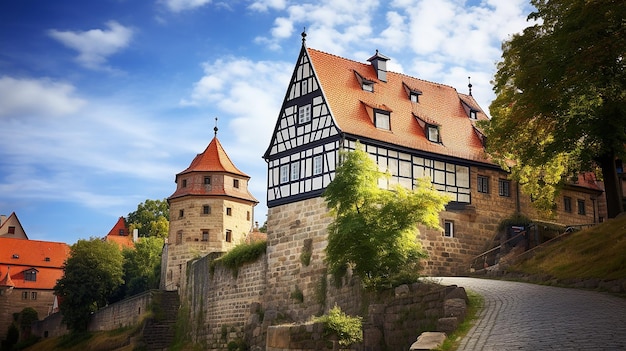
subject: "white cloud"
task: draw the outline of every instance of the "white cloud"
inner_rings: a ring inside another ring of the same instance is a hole
[[[0,77],[0,118],[21,118],[35,115],[52,116],[58,116],[70,114],[77,111],[86,104],[85,100],[74,96],[74,86],[66,83],[61,83],[46,79],[18,79],[6,76]]]
[[[265,12],[269,10],[270,9],[277,10],[281,10],[285,8],[286,6],[286,1],[284,0],[259,0],[257,1],[253,1],[253,2],[249,7],[250,9],[261,12]]]
[[[79,53],[77,60],[82,66],[92,69],[103,68],[108,57],[118,52],[129,45],[133,35],[133,30],[120,24],[115,21],[110,21],[106,23],[108,30],[97,29],[93,29],[85,31],[61,31],[54,29],[48,30],[48,35],[68,47],[75,50]]]
[[[177,13],[186,10],[191,10],[196,8],[201,7],[212,2],[211,0],[163,0],[162,3],[164,3],[167,8],[171,11]]]

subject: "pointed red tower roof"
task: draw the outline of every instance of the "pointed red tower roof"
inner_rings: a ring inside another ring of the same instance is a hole
[[[133,239],[128,230],[124,217],[121,216],[105,238],[105,240],[115,242],[122,248],[129,247],[134,247]]]
[[[7,267],[7,271],[5,277],[1,280],[0,281],[0,287],[7,288],[11,288],[15,287],[15,285],[12,281],[11,277],[10,276],[10,267]]]
[[[226,172],[249,178],[250,177],[238,169],[229,158],[216,136],[215,136],[204,151],[203,153],[197,155],[191,163],[190,166],[179,174],[185,174],[190,172],[199,171]]]

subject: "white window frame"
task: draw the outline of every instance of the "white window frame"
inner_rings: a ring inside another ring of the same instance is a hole
[[[432,142],[438,143],[440,142],[439,131],[439,127],[435,125],[428,125],[427,128],[427,136],[428,140]]]
[[[307,104],[307,105],[300,106],[298,110],[298,123],[301,124],[307,123],[311,121],[311,104]]]
[[[292,162],[290,168],[290,180],[293,181],[298,180],[300,177],[300,163],[298,162]]]
[[[323,159],[322,155],[318,155],[313,158],[313,175],[318,175],[323,173]]]
[[[470,110],[469,115],[470,119],[475,120],[477,119],[477,111],[474,110]]]
[[[280,166],[280,183],[287,183],[289,180],[289,173],[290,169],[289,168],[289,164],[285,164]]]
[[[410,101],[415,103],[419,103],[419,94],[415,92],[411,91],[409,94],[409,97]]]
[[[448,220],[444,220],[444,232],[443,236],[449,238],[453,238],[454,236],[454,221]]]
[[[383,111],[375,111],[374,115],[375,123],[376,128],[386,130],[390,130],[390,113]]]

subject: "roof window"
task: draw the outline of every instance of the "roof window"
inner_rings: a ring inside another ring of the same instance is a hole
[[[374,121],[376,128],[382,129],[385,130],[390,130],[390,114],[388,111],[376,110],[375,109],[374,116]]]
[[[439,127],[435,125],[428,125],[427,128],[427,136],[428,140],[432,142],[438,143],[440,142],[440,138]]]
[[[475,120],[477,120],[477,111],[475,110],[471,110],[470,109],[469,114],[470,119]]]
[[[408,97],[411,102],[417,103],[419,102],[419,98],[422,93],[420,90],[413,88],[409,87],[406,83],[403,83],[403,85],[407,94]]]
[[[364,77],[357,72],[355,70],[355,74],[363,91],[373,92],[374,90],[374,84],[375,82]]]

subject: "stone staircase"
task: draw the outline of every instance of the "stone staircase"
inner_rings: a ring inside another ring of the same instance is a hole
[[[180,303],[177,291],[158,291],[153,299],[153,310],[154,316],[146,321],[143,330],[143,341],[146,347],[146,350],[157,351],[167,350],[173,341],[175,334],[175,325]]]

